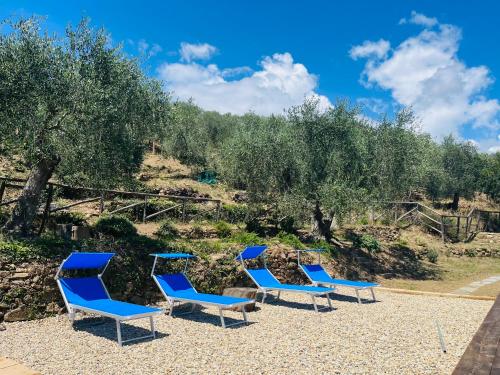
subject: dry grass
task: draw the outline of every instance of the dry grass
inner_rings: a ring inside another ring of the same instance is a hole
[[[494,275],[500,275],[500,260],[492,258],[447,257],[441,254],[435,266],[440,275],[440,279],[434,280],[391,279],[382,279],[381,284],[386,287],[437,292],[452,292],[461,287],[465,286],[474,281],[482,280]],[[500,282],[489,286],[478,289],[474,294],[479,295],[496,296],[500,291]],[[434,267],[434,265],[428,265]]]

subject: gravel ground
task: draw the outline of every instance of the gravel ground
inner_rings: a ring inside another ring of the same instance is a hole
[[[84,319],[77,324],[78,329],[74,330],[64,316],[35,321],[8,324],[6,331],[0,333],[0,356],[10,357],[46,374],[148,374],[199,373],[240,374],[330,373],[341,374],[450,374],[455,365],[492,305],[492,301],[479,301],[396,294],[381,291],[377,293],[379,302],[359,305],[350,297],[336,296],[333,301],[336,311],[315,313],[311,308],[308,297],[286,293],[282,301],[272,300],[257,311],[249,314],[250,325],[224,329],[218,326],[217,310],[208,309],[177,318],[162,316],[155,320],[160,339],[133,343],[120,348],[115,341],[115,327],[112,320],[96,325],[93,319]],[[124,337],[148,326],[148,320],[133,321],[124,328]],[[435,324],[435,319],[441,324],[448,353],[441,352]],[[227,316],[240,318],[240,313],[226,312]]]

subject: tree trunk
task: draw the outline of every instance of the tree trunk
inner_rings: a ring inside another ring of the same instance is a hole
[[[320,204],[317,200],[312,216],[312,233],[315,238],[318,239],[324,240],[342,248],[343,244],[336,238],[332,234],[332,225],[335,225],[335,216],[332,214],[325,218],[325,216],[321,210]]]
[[[42,192],[52,175],[55,168],[60,162],[60,157],[53,157],[51,158],[43,158],[34,166],[22,191],[18,201],[12,213],[11,217],[5,225],[3,230],[9,233],[26,237],[30,235],[33,222],[36,216]]]
[[[453,200],[452,203],[451,208],[453,211],[457,211],[459,206],[459,193],[457,192],[455,192],[453,196]]]
[[[312,232],[314,237],[318,239],[325,240],[329,242],[332,237],[331,232],[331,228],[332,220],[326,219],[321,209],[319,202],[317,201],[315,204],[314,210],[312,216]]]

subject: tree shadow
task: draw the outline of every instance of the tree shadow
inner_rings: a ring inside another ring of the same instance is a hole
[[[83,331],[99,337],[105,338],[111,341],[117,342],[116,320],[105,317],[101,318],[90,317],[81,319],[74,322],[73,327],[75,331]],[[132,339],[136,337],[146,336],[151,334],[151,330],[132,325],[122,321],[121,330],[123,340]],[[125,343],[127,345],[131,345],[143,342],[148,340],[152,340],[152,338],[144,338]],[[156,331],[156,338],[163,338],[169,335]]]
[[[288,301],[280,297],[278,300],[277,296],[268,294],[264,304],[261,303],[261,305],[266,305],[268,304],[272,306],[279,306],[303,310],[309,310],[314,311],[314,307],[312,302],[304,302]],[[329,306],[326,301],[326,297],[321,297],[321,301],[318,300],[316,301],[318,306],[319,312],[326,312],[330,311],[328,308],[324,308]],[[337,310],[333,305],[331,311],[332,311]],[[261,297],[257,300],[261,301],[262,299]]]
[[[175,309],[172,317],[175,319],[181,319],[188,320],[194,322],[200,323],[209,324],[222,328],[220,319],[220,315],[214,312],[206,312],[204,307],[198,307],[191,313],[188,311],[180,309],[180,310]],[[227,326],[226,328],[237,328],[242,327],[246,325],[251,325],[257,323],[249,320],[245,325],[242,319],[242,314],[240,318],[232,318],[234,317],[224,315],[224,319]],[[230,326],[231,324],[241,322],[241,324],[234,325]],[[176,316],[176,311],[181,314]],[[248,311],[246,315],[251,315]]]
[[[417,280],[438,280],[442,279],[442,272],[437,265],[424,263],[412,249],[403,244],[394,244],[387,247],[382,251],[377,253],[371,254],[356,248],[343,249],[340,255],[346,258],[342,263],[344,273],[348,279],[374,279],[376,275],[382,275],[387,278],[401,278]]]

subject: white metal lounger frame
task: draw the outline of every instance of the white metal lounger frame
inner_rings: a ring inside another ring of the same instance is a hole
[[[318,264],[321,265],[321,252],[324,250],[319,249],[317,250],[297,250],[298,254],[298,265],[304,272],[313,285],[317,286],[326,285],[324,286],[343,287],[350,288],[355,290],[356,296],[359,304],[363,303],[358,292],[361,290],[365,290],[369,289],[371,291],[372,299],[375,303],[376,300],[374,291],[374,287],[366,287],[368,286],[361,287],[351,286],[342,284],[338,284],[334,282],[319,282],[312,280],[300,261],[300,252],[318,252]]]
[[[119,345],[121,346],[125,343],[135,341],[151,338],[156,338],[156,333],[153,318],[153,316],[159,314],[158,312],[152,313],[138,314],[131,316],[121,316],[97,310],[92,309],[74,304],[69,303],[67,299],[60,281],[60,275],[62,268],[68,257],[63,261],[59,267],[55,277],[56,282],[63,297],[64,302],[68,312],[68,316],[72,325],[73,325],[76,317],[76,313],[80,311],[93,314],[96,314],[114,319],[116,323],[117,339]],[[121,324],[124,321],[139,319],[149,317],[151,334],[124,340],[122,339]],[[107,296],[111,299],[108,291],[102,279],[102,276],[107,268],[111,260],[110,258],[101,272],[97,276],[101,283],[105,291]]]
[[[255,301],[230,304],[231,305],[224,304],[224,305],[213,302],[209,302],[199,301],[191,299],[178,297],[174,297],[167,295],[156,278],[154,273],[158,257],[159,256],[155,256],[151,275],[158,287],[170,306],[169,316],[175,317],[173,314],[175,302],[192,304],[191,310],[181,313],[175,314],[178,316],[189,314],[194,312],[196,305],[200,305],[213,306],[218,307],[221,325],[224,329],[225,328],[242,324],[248,324],[248,319],[245,307],[248,303],[252,303]],[[240,307],[244,320],[229,324],[225,324],[225,318],[223,314],[223,310],[235,308]],[[197,292],[189,279],[185,274],[188,267],[189,258],[185,258],[185,262],[184,269],[182,273],[192,288]]]
[[[268,293],[274,291],[278,291],[277,298],[279,301],[280,297],[280,292],[289,292],[296,293],[309,294],[311,297],[315,312],[318,312],[324,310],[332,310],[332,306],[331,301],[329,296],[329,292],[310,292],[302,290],[284,289],[277,287],[264,287],[260,285],[248,271],[245,262],[240,252],[239,259],[245,272],[252,280],[257,286],[259,291],[262,293],[262,298],[261,303],[265,304],[264,303]],[[315,297],[319,297],[324,295],[327,298],[328,306],[325,306],[318,308]],[[267,269],[267,265],[266,258],[265,254],[261,254],[264,264],[264,268]],[[272,277],[279,283],[275,276],[271,273]]]

